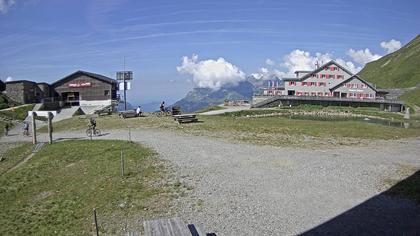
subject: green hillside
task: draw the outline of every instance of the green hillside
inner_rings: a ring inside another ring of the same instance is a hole
[[[398,98],[400,99],[407,103],[407,105],[415,105],[419,107],[420,107],[420,88],[418,88],[414,90],[409,92],[404,93],[403,95]]]
[[[402,88],[413,87],[420,84],[420,35],[419,35],[406,45],[397,51],[387,55],[375,61],[368,63],[359,74],[363,78],[370,82],[375,84],[380,88]]]

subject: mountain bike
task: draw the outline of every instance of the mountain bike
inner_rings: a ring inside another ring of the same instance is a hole
[[[88,126],[88,128],[86,130],[86,135],[89,137],[95,136],[99,136],[101,135],[101,131],[99,129],[95,128],[91,127],[93,126]]]

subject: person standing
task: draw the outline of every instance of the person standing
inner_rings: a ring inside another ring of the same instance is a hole
[[[23,128],[22,126],[23,132],[24,135],[29,135],[29,126],[28,122],[24,121],[23,124]]]
[[[138,106],[136,110],[136,115],[139,116],[140,116],[142,112],[141,107],[142,106]]]
[[[9,123],[6,123],[4,127],[5,136],[8,136],[9,128]]]
[[[161,112],[165,112],[165,103],[163,100],[162,103],[160,105],[160,110]]]

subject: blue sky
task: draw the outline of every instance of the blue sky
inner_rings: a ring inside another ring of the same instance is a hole
[[[387,43],[393,39],[404,45],[420,32],[420,1],[303,1],[299,0],[287,1],[225,1],[187,1],[71,0],[0,0],[0,80],[8,78],[52,82],[80,69],[114,77],[116,71],[123,69],[123,57],[126,61],[126,69],[134,71],[135,79],[129,99],[135,104],[163,100],[173,102],[182,97],[200,81],[199,62],[223,58],[223,63],[229,63],[246,75],[268,71],[286,74],[293,68],[300,66],[299,62],[293,67],[287,66],[286,60],[297,61],[292,58],[299,54],[313,59],[302,63],[312,63],[314,58],[338,58],[360,68],[368,61],[386,54],[388,50],[381,42]],[[177,70],[185,56],[192,60],[194,54],[199,55],[191,67]]]

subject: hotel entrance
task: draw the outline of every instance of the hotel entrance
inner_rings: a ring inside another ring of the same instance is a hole
[[[79,102],[80,98],[79,92],[65,92],[61,94],[63,101],[65,106],[79,106]]]

